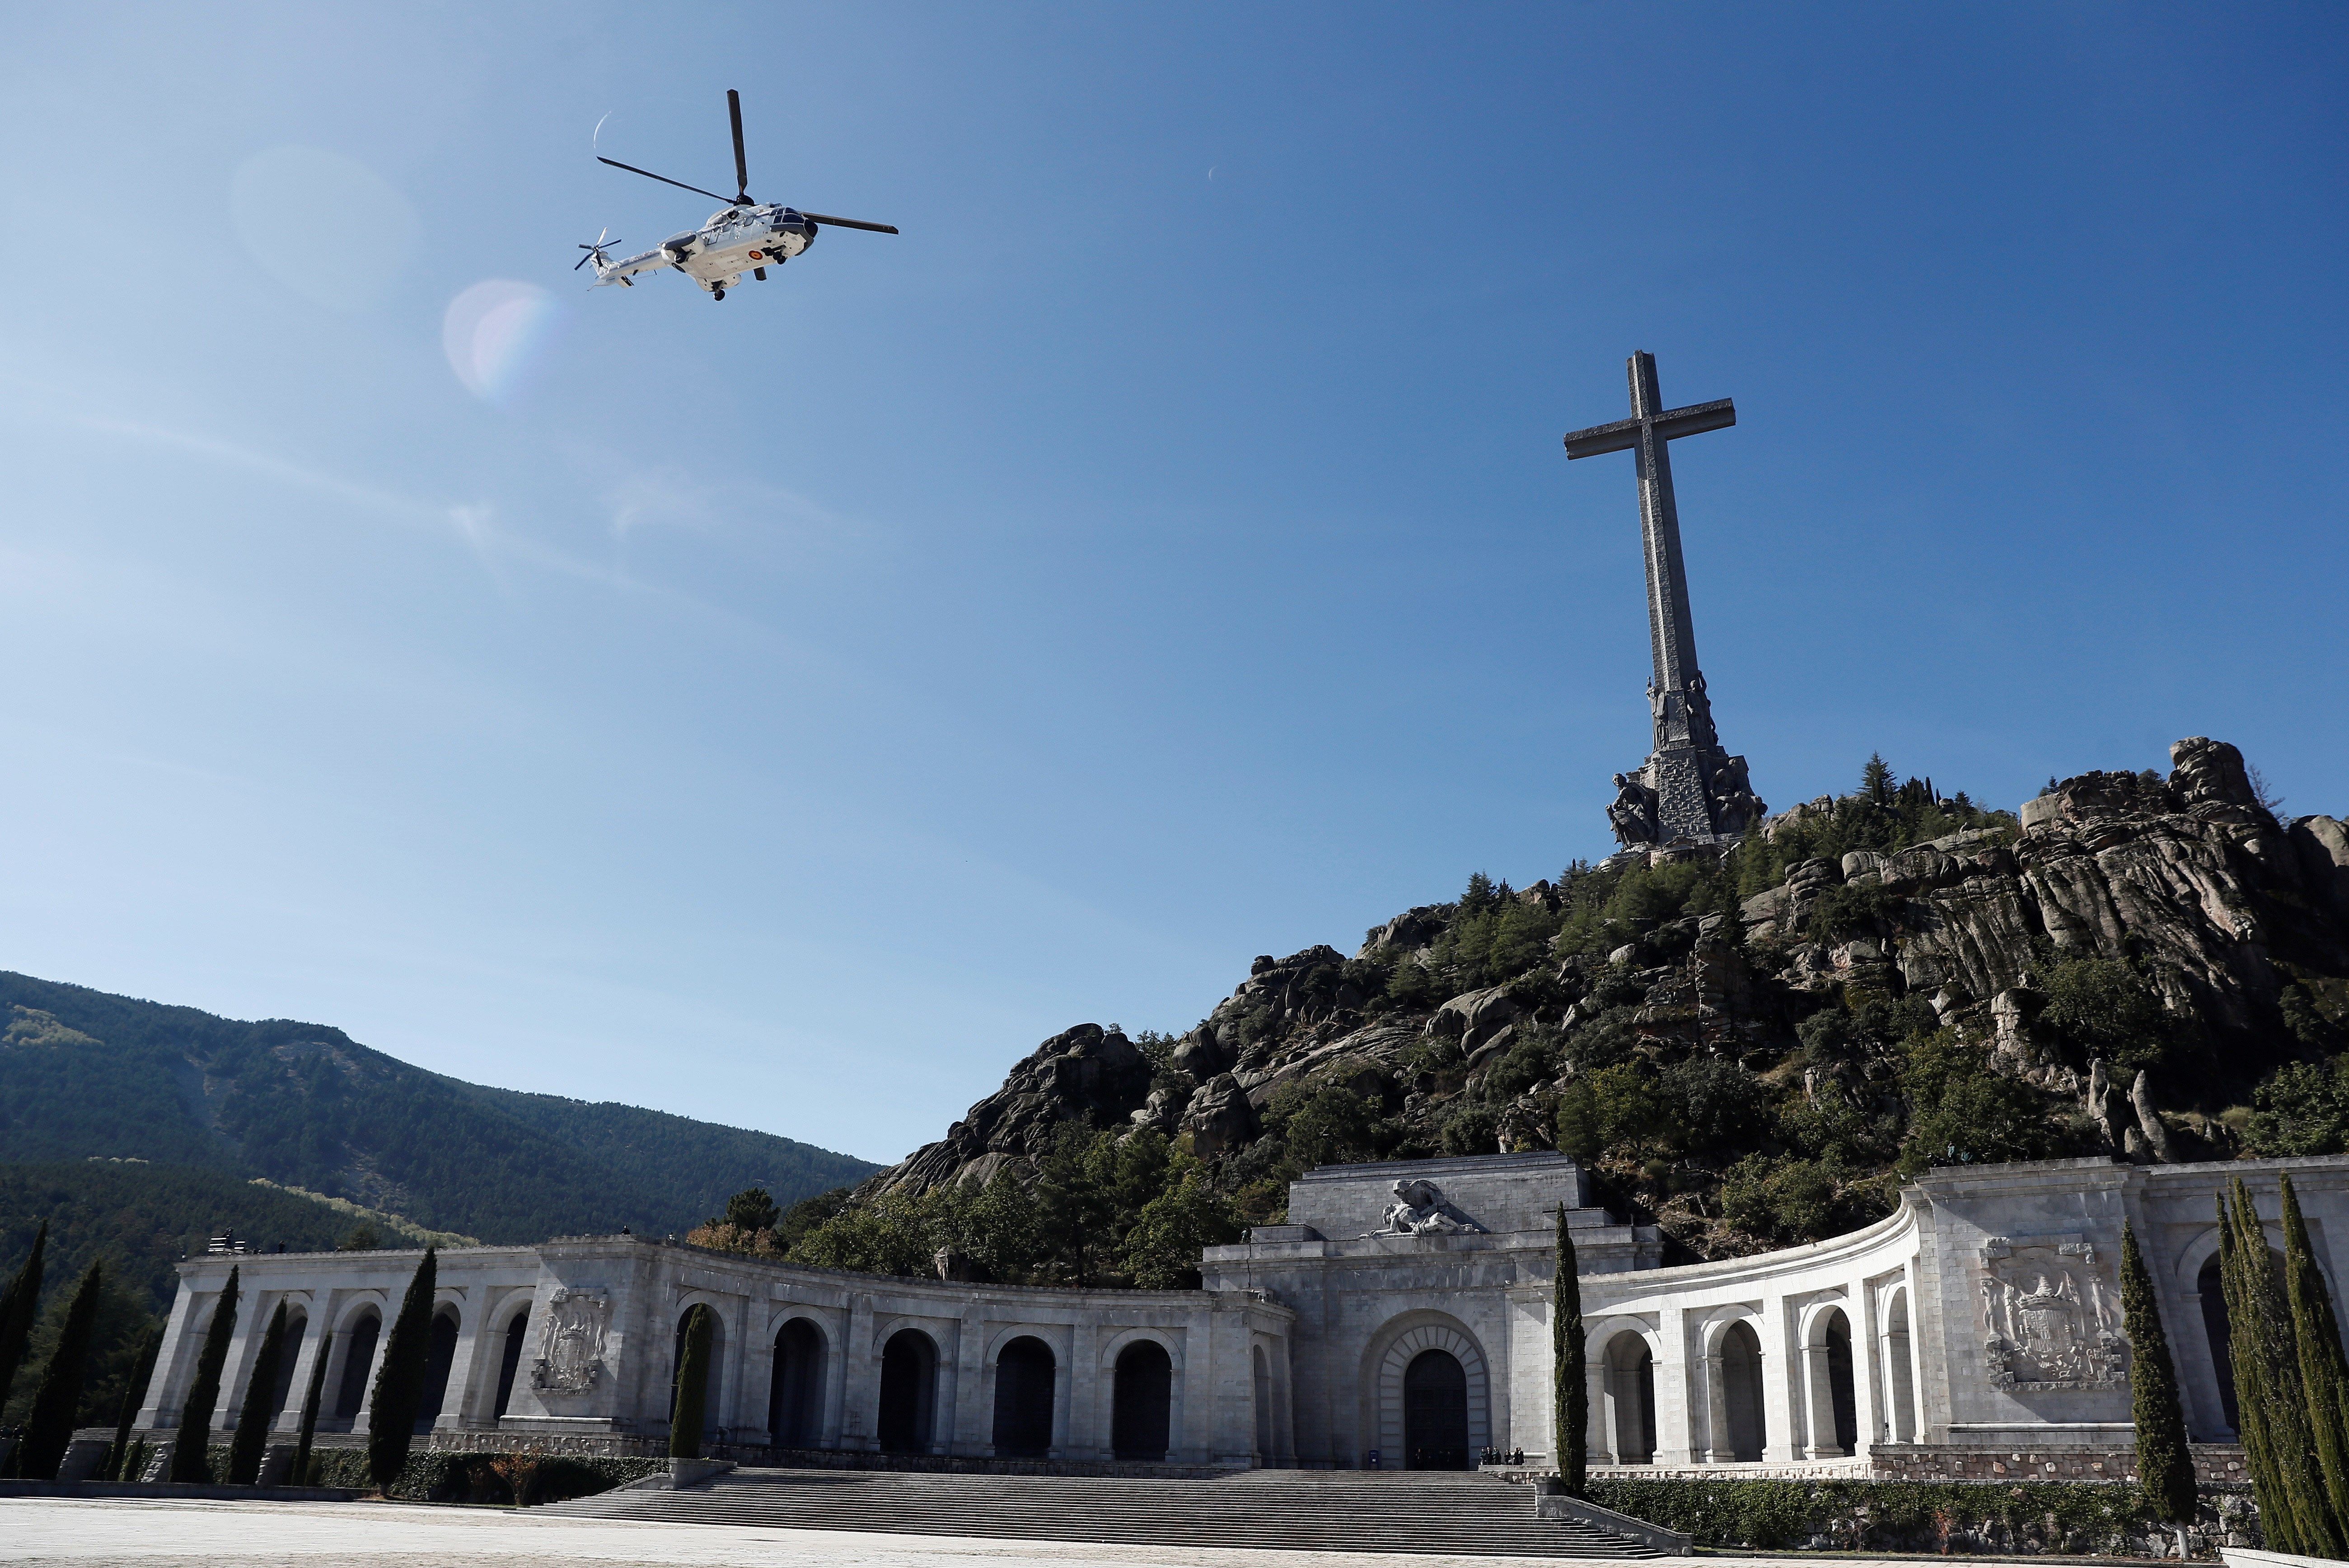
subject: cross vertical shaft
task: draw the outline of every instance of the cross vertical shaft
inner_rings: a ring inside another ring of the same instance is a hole
[[[1727,756],[1719,746],[1696,651],[1668,445],[1673,439],[1735,425],[1733,404],[1727,399],[1671,410],[1662,408],[1654,356],[1639,351],[1627,363],[1631,418],[1568,434],[1564,440],[1570,459],[1625,449],[1636,453],[1653,669],[1650,690],[1654,750],[1637,776],[1618,775],[1619,799],[1609,813],[1624,845],[1680,841],[1702,843],[1734,838],[1759,820],[1764,808],[1746,784],[1743,759]]]

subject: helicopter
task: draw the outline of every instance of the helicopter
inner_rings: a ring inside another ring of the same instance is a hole
[[[755,203],[747,191],[747,167],[739,91],[727,90],[739,191],[733,199],[598,155],[597,161],[729,203],[698,230],[674,234],[654,249],[616,261],[610,258],[608,230],[595,242],[577,247],[586,253],[573,269],[594,263],[598,287],[616,284],[632,287],[635,274],[668,267],[688,275],[716,301],[721,301],[747,270],[758,282],[766,280],[767,269],[804,253],[823,224],[896,235],[895,226],[801,211],[787,206]]]

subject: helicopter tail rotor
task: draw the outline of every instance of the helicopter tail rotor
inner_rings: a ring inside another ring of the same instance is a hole
[[[585,253],[574,265],[575,272],[592,262],[595,263],[599,273],[609,260],[604,253],[611,242],[607,229],[600,233],[597,241],[591,244],[583,244],[577,247]]]

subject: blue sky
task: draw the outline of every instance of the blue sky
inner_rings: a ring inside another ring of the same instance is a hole
[[[1559,434],[1623,414],[1625,355],[1656,352],[1668,403],[1735,397],[1740,425],[1675,449],[1699,646],[1723,732],[1774,808],[1853,785],[1867,754],[2009,806],[2054,773],[2155,766],[2189,733],[2234,739],[2296,811],[2349,811],[2343,676],[2346,13],[2334,6],[57,6],[19,17],[0,73],[0,239],[15,273],[0,308],[0,693],[14,764],[1,773],[0,966],[243,1016],[301,1016],[467,1079],[667,1108],[889,1160],[937,1133],[1043,1037],[1079,1021],[1185,1028],[1267,954],[1335,944],[1484,870],[1522,883],[1607,851],[1608,775],[1644,756],[1646,645],[1630,461],[1566,462]],[[743,91],[755,196],[901,225],[901,238],[828,231],[807,257],[715,304],[678,276],[586,293],[573,248],[607,226],[630,249],[700,222],[711,202],[597,166],[592,149],[722,189],[727,87]],[[492,282],[534,330],[445,346],[452,302]]]

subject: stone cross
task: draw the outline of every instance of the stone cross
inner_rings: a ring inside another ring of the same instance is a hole
[[[1623,450],[1636,450],[1654,674],[1649,688],[1655,749],[1637,781],[1618,776],[1621,797],[1609,813],[1625,845],[1681,840],[1705,843],[1741,833],[1763,810],[1745,785],[1743,759],[1728,758],[1720,748],[1697,658],[1667,442],[1735,425],[1735,412],[1730,398],[1664,411],[1652,355],[1639,351],[1628,361],[1631,418],[1569,433],[1564,439],[1569,459]]]

